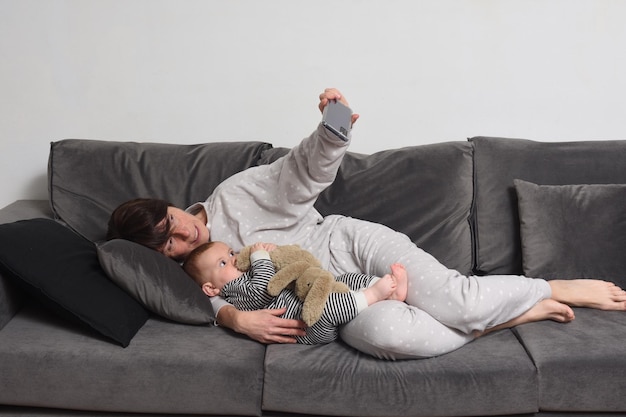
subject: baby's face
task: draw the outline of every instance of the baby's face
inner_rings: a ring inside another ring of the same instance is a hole
[[[205,279],[213,284],[217,289],[221,290],[225,284],[239,277],[243,273],[235,267],[236,258],[236,254],[232,249],[222,242],[215,242],[212,247],[202,253],[199,260],[199,266],[203,273]]]

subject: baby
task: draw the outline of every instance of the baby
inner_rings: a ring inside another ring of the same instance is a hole
[[[287,311],[282,317],[300,320],[303,303],[291,289],[285,289],[274,297],[267,292],[267,284],[276,272],[268,253],[277,247],[273,244],[259,243],[253,245],[250,256],[251,269],[243,273],[235,267],[236,253],[223,242],[216,241],[204,244],[194,250],[188,257],[184,264],[184,269],[201,287],[204,293],[211,297],[219,295],[240,310],[252,310],[287,307]],[[338,337],[338,326],[351,320],[361,311],[376,302],[388,299],[405,301],[407,292],[407,275],[403,266],[395,263],[391,268],[391,273],[380,277],[356,273],[341,274],[335,279],[346,284],[352,291],[345,293],[331,293],[327,301],[321,318],[313,325],[306,329],[306,337],[296,337],[297,343],[308,344],[318,344],[329,343]]]

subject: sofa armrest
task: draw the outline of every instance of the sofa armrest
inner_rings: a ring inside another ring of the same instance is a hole
[[[1,209],[0,210],[0,224],[9,223],[20,220],[35,218],[52,218],[53,215],[48,200],[18,200]],[[0,330],[6,325],[16,313],[22,305],[24,297],[18,287],[0,272]]]
[[[0,224],[13,222],[15,221],[36,218],[53,218],[53,214],[48,200],[18,200],[0,209]]]

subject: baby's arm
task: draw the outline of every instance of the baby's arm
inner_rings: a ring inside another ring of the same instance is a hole
[[[276,273],[275,269],[270,257],[269,252],[275,248],[276,245],[264,243],[256,243],[251,246],[250,259],[251,267],[249,272],[250,278],[250,282],[257,292],[267,295],[267,285],[270,280]]]

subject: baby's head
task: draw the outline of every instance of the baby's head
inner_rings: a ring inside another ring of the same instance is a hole
[[[201,287],[204,292],[209,296],[214,296],[218,295],[225,284],[241,276],[242,272],[237,269],[235,265],[236,261],[236,253],[223,242],[216,241],[203,244],[192,251],[189,255],[184,263],[183,268]]]

